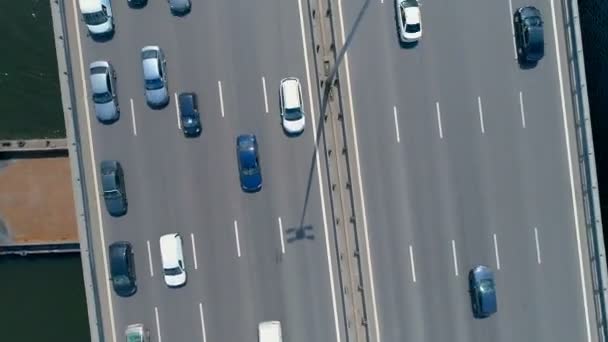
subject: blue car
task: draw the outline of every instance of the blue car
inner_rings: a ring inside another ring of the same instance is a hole
[[[255,192],[260,190],[262,186],[262,180],[258,152],[258,146],[256,136],[252,134],[244,134],[238,136],[236,140],[236,150],[241,188],[246,192]]]
[[[493,272],[488,266],[479,265],[470,270],[469,275],[469,288],[472,304],[473,314],[475,318],[486,318],[497,312],[497,306],[496,291]]]

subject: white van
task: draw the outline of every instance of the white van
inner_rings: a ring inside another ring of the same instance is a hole
[[[259,342],[282,342],[282,334],[281,325],[280,321],[267,321],[259,323],[258,330]]]
[[[165,282],[168,287],[178,287],[183,286],[186,282],[187,277],[184,262],[183,250],[182,246],[183,244],[181,235],[177,233],[172,233],[161,236],[160,241],[160,246],[161,258]]]
[[[90,33],[97,36],[102,35],[108,35],[113,33],[114,28],[113,17],[110,0],[79,0],[79,6],[84,22],[85,22]]]

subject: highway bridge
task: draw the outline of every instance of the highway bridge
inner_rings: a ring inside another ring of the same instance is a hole
[[[590,139],[578,138],[579,99],[587,96],[573,80],[570,0],[422,1],[423,39],[414,47],[401,47],[396,30],[394,2],[389,0],[317,0],[193,1],[191,12],[182,18],[171,14],[166,1],[150,1],[141,9],[128,8],[127,1],[112,1],[117,32],[110,40],[93,41],[79,15],[77,0],[53,1],[60,70],[65,69],[62,87],[75,173],[75,193],[81,192],[81,243],[91,327],[93,341],[121,341],[127,324],[144,323],[155,341],[254,341],[259,321],[281,320],[285,341],[459,341],[602,341],[605,325],[602,283],[604,242],[589,234],[602,225],[586,206],[596,203],[587,187],[582,145]],[[545,57],[535,68],[518,67],[511,20],[514,9],[531,3],[544,13]],[[110,61],[116,70],[120,119],[112,125],[101,125],[94,116],[87,64],[102,59]],[[150,109],[145,103],[140,56],[141,47],[158,44],[166,53],[170,105],[160,110]],[[301,79],[308,126],[300,137],[287,137],[280,127],[278,82],[288,75]],[[122,239],[133,243],[138,284],[138,293],[125,299],[114,294],[109,279],[108,244]],[[469,268],[480,263],[495,269],[499,312],[483,321],[472,318],[467,279]],[[260,192],[248,195],[240,190],[234,147],[236,135],[251,132],[258,136],[264,185]],[[99,162],[106,159],[120,160],[124,168],[129,210],[123,218],[107,215],[101,195]],[[159,236],[178,231],[183,237],[188,283],[180,289],[167,288],[162,279]],[[198,93],[203,129],[200,138],[186,139],[180,129],[177,94],[186,90]],[[353,245],[344,244],[345,198],[352,199],[358,269],[348,267]],[[337,133],[345,142],[346,166],[335,165]],[[344,129],[327,129],[336,117]],[[362,294],[361,301],[353,300],[356,291]],[[333,85],[337,92],[323,91]]]

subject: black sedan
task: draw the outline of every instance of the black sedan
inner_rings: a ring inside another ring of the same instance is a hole
[[[525,6],[517,9],[514,15],[514,22],[515,36],[517,48],[517,53],[520,63],[537,63],[544,55],[544,34],[543,23],[540,10],[532,6]]]
[[[471,298],[473,314],[474,318],[485,318],[490,316],[497,311],[497,302],[496,291],[493,272],[488,266],[479,265],[470,270],[469,275],[469,289]]]
[[[183,132],[186,137],[194,137],[200,135],[202,129],[201,124],[199,110],[198,112],[197,98],[194,93],[181,93],[178,97],[179,108],[180,114],[180,120]]]
[[[114,290],[119,296],[126,297],[133,295],[137,291],[133,252],[130,242],[120,241],[111,244],[109,248],[110,268],[111,279]]]
[[[114,160],[103,160],[100,165],[101,173],[101,180],[103,191],[103,195],[107,209],[110,215],[117,217],[126,214],[128,205],[125,189],[123,168],[120,163]]]

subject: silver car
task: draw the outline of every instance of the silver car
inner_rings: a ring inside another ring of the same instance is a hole
[[[111,64],[106,61],[96,61],[90,64],[90,80],[92,92],[92,97],[96,114],[99,121],[106,123],[110,123],[119,119],[119,109],[115,89],[115,72]]]
[[[142,64],[143,70],[146,100],[149,106],[156,108],[164,107],[169,102],[169,98],[167,86],[166,67],[166,62],[163,51],[157,46],[146,46],[141,51]]]
[[[189,12],[190,10],[191,5],[190,0],[168,0],[170,7],[171,12],[178,15],[183,15]]]

